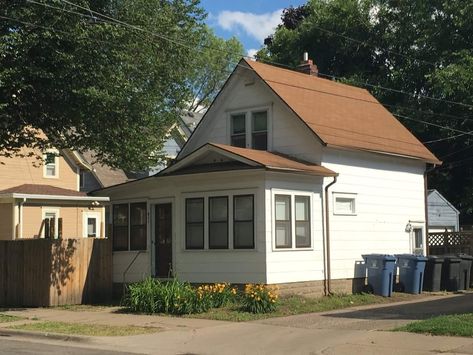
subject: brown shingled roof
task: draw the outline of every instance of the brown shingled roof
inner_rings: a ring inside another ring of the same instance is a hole
[[[336,176],[337,173],[329,169],[319,165],[295,159],[279,153],[236,147],[222,144],[210,143],[208,145],[219,148],[225,151],[245,158],[265,167],[265,168],[273,170],[278,170],[299,172],[322,176]]]
[[[243,59],[241,63],[246,63],[295,113],[325,144],[332,146],[402,155],[420,159],[432,163],[441,163],[425,146],[366,90],[305,74],[253,61]]]
[[[114,169],[106,165],[99,163],[95,161],[94,152],[88,151],[81,154],[87,162],[93,167],[93,172],[98,180],[99,184],[103,187],[107,187],[118,184],[121,184],[130,180],[122,169]]]
[[[0,194],[16,193],[21,194],[44,195],[67,196],[87,196],[86,192],[83,192],[61,188],[48,185],[26,184],[13,187],[0,191]]]

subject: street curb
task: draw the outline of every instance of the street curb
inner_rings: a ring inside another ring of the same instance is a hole
[[[61,334],[57,333],[49,333],[30,331],[18,330],[12,329],[0,328],[0,337],[10,337],[14,336],[41,339],[58,340],[66,342],[70,342],[70,341],[74,342],[85,343],[90,342],[90,339],[87,337]]]

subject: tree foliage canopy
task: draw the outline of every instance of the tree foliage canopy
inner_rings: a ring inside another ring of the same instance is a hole
[[[74,5],[64,0],[44,1],[0,0],[0,155],[7,156],[18,154],[24,145],[44,150],[50,146],[95,151],[98,160],[111,166],[133,170],[149,167],[159,162],[163,138],[190,96],[189,73],[194,70],[199,49],[208,34],[203,21],[206,16],[196,0],[74,0]],[[113,18],[141,29],[117,23]]]
[[[408,1],[362,0],[309,0],[303,7],[286,9],[283,14],[282,23],[265,42],[265,46],[258,54],[261,59],[294,66],[301,61],[303,52],[307,51],[322,73],[329,74],[354,85],[367,88],[394,113],[410,117],[414,120],[401,120],[422,141],[445,163],[429,173],[430,187],[437,188],[462,211],[465,222],[472,223],[473,203],[473,158],[473,138],[471,133],[462,134],[419,122],[420,120],[466,132],[473,131],[473,2],[456,0]],[[427,95],[439,100],[428,99]]]

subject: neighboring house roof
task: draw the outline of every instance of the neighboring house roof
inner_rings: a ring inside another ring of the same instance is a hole
[[[25,184],[13,187],[0,191],[0,194],[13,193],[26,194],[49,195],[74,196],[84,196],[88,195],[84,192],[61,188],[48,185],[32,184]]]
[[[436,194],[439,198],[445,202],[445,204],[455,211],[458,214],[460,214],[459,210],[455,208],[455,206],[448,201],[438,190],[434,189],[429,189],[428,192],[428,196],[430,196],[432,194]],[[428,201],[428,205],[429,207],[429,202],[431,201]]]
[[[423,160],[427,162],[437,164],[441,163],[425,146],[366,90],[314,76],[253,61],[242,59],[240,65],[248,65],[269,86],[324,144],[330,146],[400,155]]]
[[[102,197],[98,198],[89,196],[84,192],[61,188],[48,185],[34,184],[23,184],[0,191],[0,197],[7,197],[20,198],[24,197],[36,199],[42,199],[40,198],[49,199],[74,200],[81,200],[85,201],[92,200],[108,201],[107,197]]]
[[[188,139],[202,118],[204,114],[203,113],[186,111],[180,116],[180,126],[179,124],[180,131],[185,134],[185,138]]]
[[[91,151],[86,152],[82,153],[83,158],[92,166],[92,172],[101,186],[106,187],[126,182],[130,180],[122,169],[114,169],[106,165],[104,165],[95,161],[94,153]]]
[[[300,173],[321,176],[336,176],[337,173],[329,169],[319,165],[295,159],[279,153],[244,148],[240,148],[222,144],[208,143],[203,146],[173,165],[159,173],[158,175],[165,175],[170,174],[184,167],[190,163],[196,158],[209,151],[217,152],[242,163],[255,167],[261,167],[269,170],[278,171]],[[222,163],[214,163],[215,166]]]

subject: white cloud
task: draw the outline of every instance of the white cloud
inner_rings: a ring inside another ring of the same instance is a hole
[[[247,54],[248,57],[252,57],[249,59],[253,59],[253,57],[257,54],[258,50],[259,49],[248,49]]]
[[[256,39],[261,43],[262,43],[267,36],[273,33],[275,28],[281,21],[281,15],[283,10],[280,9],[273,12],[261,14],[256,14],[248,12],[232,11],[223,11],[218,14],[217,21],[219,26],[226,30],[237,30],[241,28],[249,35]]]

